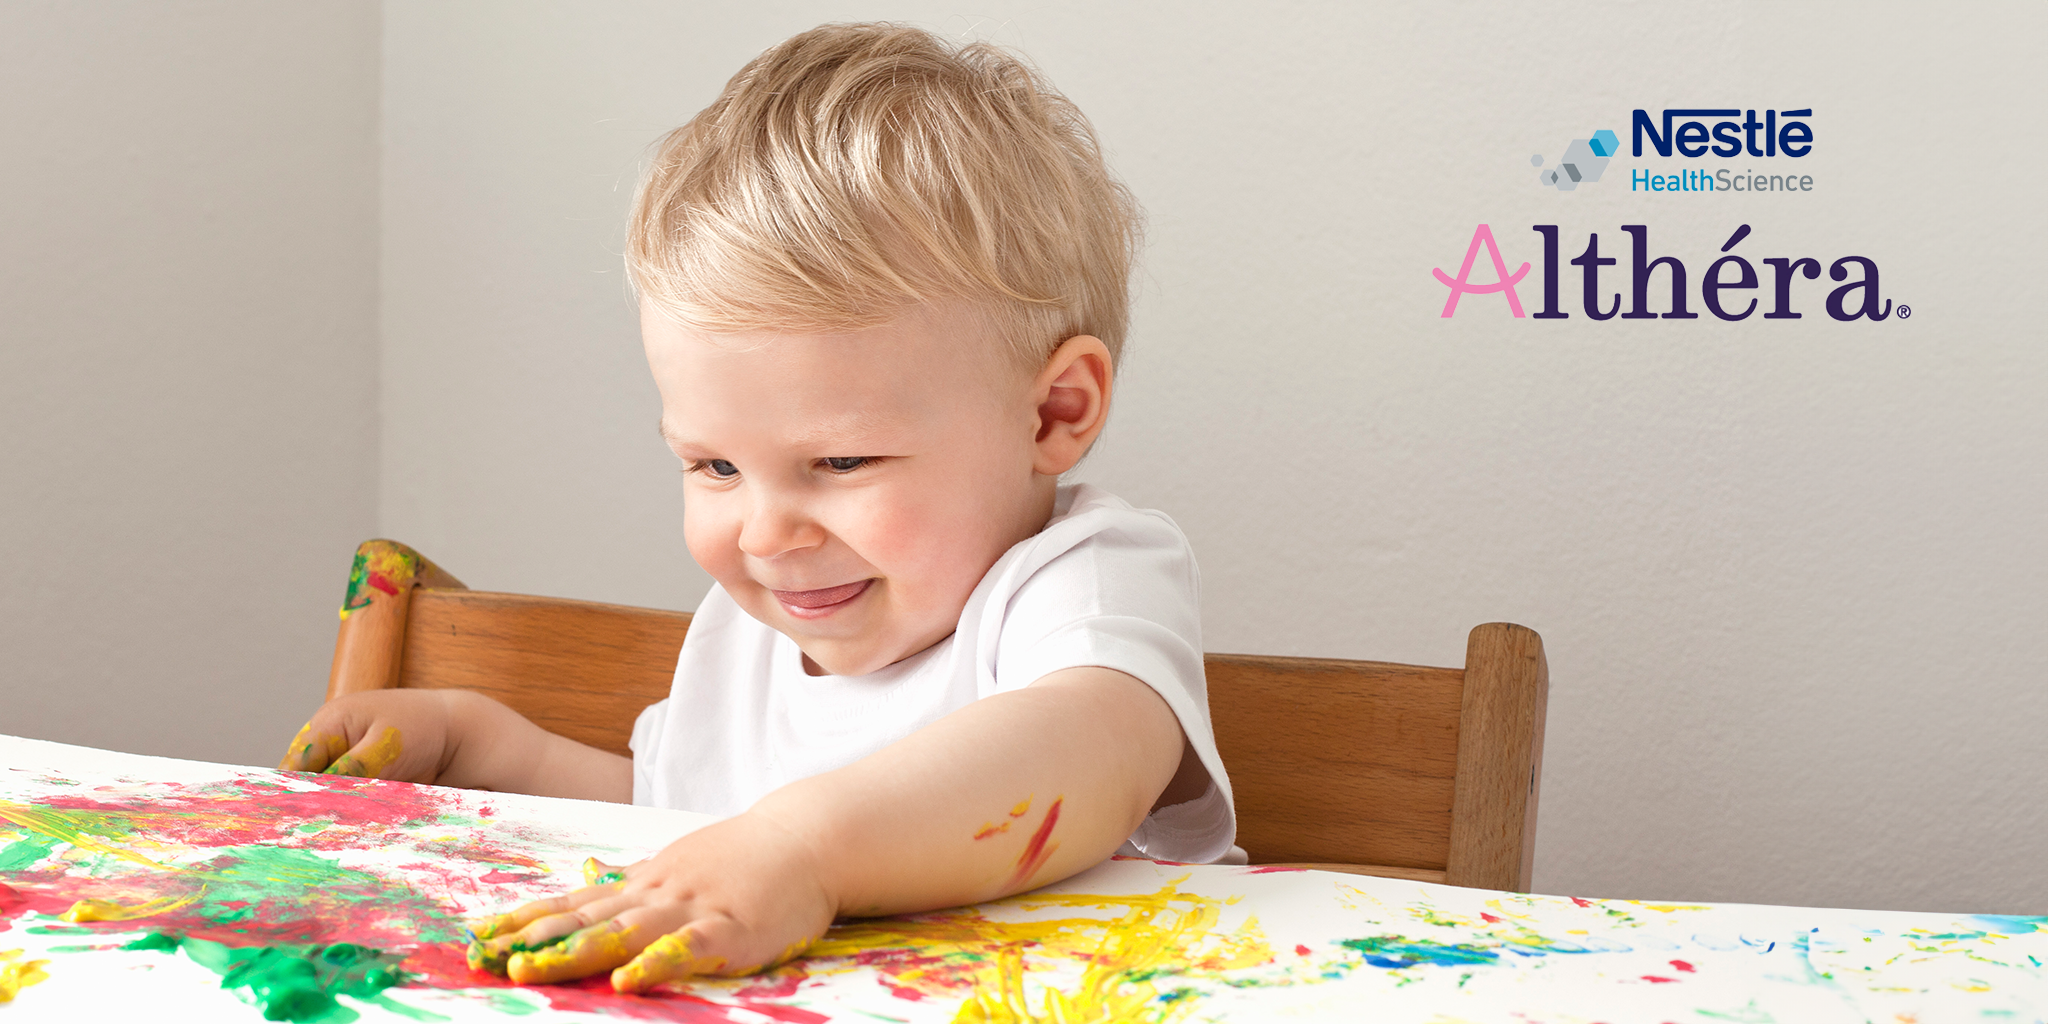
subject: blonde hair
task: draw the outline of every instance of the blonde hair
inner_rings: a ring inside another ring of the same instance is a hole
[[[1081,112],[1020,58],[987,43],[953,47],[920,28],[873,23],[820,26],[772,47],[741,69],[709,107],[664,138],[638,191],[627,234],[626,265],[641,296],[686,328],[718,333],[765,329],[814,332],[856,330],[888,322],[919,303],[966,301],[1030,365],[1041,365],[1060,340],[1093,334],[1118,356],[1128,325],[1128,280],[1138,241],[1140,213],[1128,190],[1108,172],[1092,128]]]

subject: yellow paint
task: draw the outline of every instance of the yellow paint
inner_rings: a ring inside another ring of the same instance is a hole
[[[23,804],[0,800],[0,818],[60,842],[69,843],[74,849],[116,857],[157,870],[183,873],[181,869],[158,863],[124,846],[118,846],[81,831],[65,815]]]
[[[290,743],[286,754],[279,764],[279,770],[317,771],[333,762],[347,752],[349,744],[345,736],[332,733],[315,736],[312,723],[308,722],[299,730]]]
[[[51,962],[45,959],[18,961],[24,951],[17,949],[9,951],[0,951],[0,961],[17,961],[9,963],[0,964],[0,1003],[10,1003],[20,990],[47,979],[48,975],[44,968]]]
[[[370,778],[377,778],[382,771],[396,761],[403,751],[401,731],[394,727],[387,727],[378,739],[357,753],[347,753],[338,758],[324,770],[324,774],[331,774]]]
[[[1029,809],[1032,802],[1032,797],[1028,796],[1025,799],[1013,807],[1009,812],[1009,817],[1014,818],[1022,817]]]
[[[473,942],[482,942],[496,937],[505,920],[512,915],[501,915],[488,918],[470,926],[469,931]]]
[[[164,897],[133,906],[125,907],[110,900],[86,899],[77,901],[60,916],[62,920],[74,923],[135,920],[178,909],[196,902],[204,895],[206,889],[202,886],[198,892],[182,897]]]
[[[618,927],[615,921],[586,930],[565,942],[535,950],[516,952],[507,961],[507,975],[517,984],[543,983],[580,977],[629,961],[634,957],[628,941],[639,929],[635,926]]]
[[[600,880],[607,874],[622,871],[620,868],[605,864],[590,856],[581,866],[582,877],[586,886],[595,886],[602,884]]]
[[[387,584],[401,591],[417,576],[431,568],[431,564],[408,548],[392,542],[379,540],[367,542],[359,547],[355,564],[352,568],[349,587],[338,616],[345,622],[354,611],[367,607],[378,599],[371,595],[384,593],[371,582],[373,578],[380,578]]]
[[[612,973],[611,979],[614,990],[623,993],[640,993],[665,982],[682,980],[694,975],[723,973],[727,965],[723,958],[699,958],[693,949],[689,935],[685,930],[662,935],[629,962]]]
[[[878,919],[839,926],[811,945],[807,965],[813,974],[821,973],[818,961],[899,949],[907,955],[894,962],[870,963],[897,984],[939,996],[969,990],[955,1021],[1006,1024],[1046,1021],[1170,1020],[1192,1009],[1196,1000],[1159,1004],[1156,977],[1169,982],[1269,963],[1274,955],[1254,919],[1227,935],[1216,932],[1223,900],[1178,891],[1177,882],[1148,895],[1035,894],[998,902],[1026,908],[1063,907],[1120,910],[1117,916],[1021,921],[991,921],[980,909],[967,908],[909,919]],[[1039,986],[1035,1005],[1024,982],[1038,968],[1061,961],[1081,966],[1080,983],[1067,992]]]
[[[1696,910],[1703,911],[1711,908],[1703,905],[1635,903],[1635,901],[1628,901],[1644,908],[1668,914],[1679,910]]]

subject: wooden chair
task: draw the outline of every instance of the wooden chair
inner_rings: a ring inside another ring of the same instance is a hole
[[[1255,864],[1288,864],[1493,889],[1526,891],[1530,881],[1547,688],[1547,668],[1539,635],[1523,626],[1494,622],[1472,630],[1464,669],[1339,660],[1212,654],[1205,660],[1216,740],[1233,782],[1241,844]],[[401,543],[372,539],[358,548],[350,578],[327,696],[386,688],[465,688],[491,695],[553,732],[623,755],[636,713],[667,694],[690,616],[685,613],[525,595],[474,591]]]

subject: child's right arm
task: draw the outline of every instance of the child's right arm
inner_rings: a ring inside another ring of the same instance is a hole
[[[381,778],[458,787],[630,803],[632,792],[631,760],[550,733],[503,704],[475,692],[460,690],[386,690],[345,695],[325,704],[299,732],[279,766],[283,769]]]

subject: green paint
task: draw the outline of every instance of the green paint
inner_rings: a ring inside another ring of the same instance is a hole
[[[49,856],[56,843],[55,839],[30,835],[0,848],[0,872],[13,872],[25,870]]]
[[[336,1000],[338,994],[373,1003],[418,1021],[446,1021],[446,1017],[400,1004],[384,995],[384,990],[407,981],[408,975],[396,966],[404,957],[348,943],[319,946],[236,946],[166,933],[152,933],[122,948],[171,952],[181,948],[193,960],[222,976],[222,988],[242,991],[243,997],[262,1008],[265,1019],[303,1024],[349,1024],[361,1015]]]
[[[1775,1024],[1777,1018],[1756,1006],[1756,1002],[1753,998],[1745,1008],[1728,1011],[1714,1011],[1703,1009],[1694,1010],[1700,1016],[1715,1020],[1722,1020],[1736,1022],[1740,1024]]]
[[[598,885],[606,885],[623,881],[624,877],[622,871],[613,871],[604,874],[598,877],[593,884]]]
[[[348,612],[361,609],[370,605],[371,599],[361,592],[368,579],[367,555],[359,550],[353,560],[341,612],[345,617]]]
[[[58,925],[37,925],[28,927],[24,930],[31,934],[69,936],[94,934],[97,929],[65,924]]]
[[[486,1000],[493,1010],[511,1015],[522,1016],[533,1014],[546,1007],[537,1005],[525,994],[516,990],[493,989],[487,991]]]
[[[483,943],[472,939],[472,949],[477,965],[500,978],[508,976],[508,963],[512,955],[522,952],[532,952],[565,942],[575,933],[570,932],[531,945],[521,942],[513,942],[507,947],[494,953],[483,951]]]
[[[331,819],[320,819],[304,822],[291,830],[295,833],[301,835],[310,835],[317,834],[333,826],[335,822]]]

